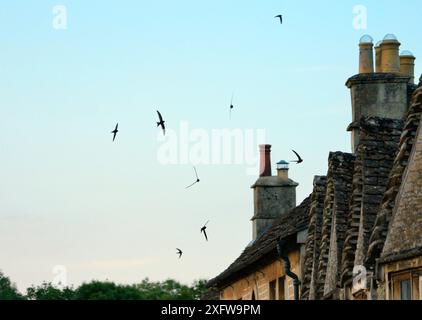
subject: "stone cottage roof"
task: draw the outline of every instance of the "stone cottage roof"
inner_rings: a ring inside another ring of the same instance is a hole
[[[403,182],[400,188],[390,225],[381,257],[381,262],[387,262],[405,258],[409,258],[422,254],[422,128],[420,124],[417,134],[414,139],[413,146],[408,165],[403,176]],[[422,90],[415,94],[414,105],[422,105]]]
[[[351,281],[353,269],[354,265],[363,265],[363,261],[366,255],[370,235],[384,194],[386,190],[389,174],[393,165],[394,159],[398,149],[398,145],[403,125],[403,121],[373,117],[364,117],[359,121],[360,137],[360,142],[355,154],[356,158],[354,167],[353,182],[353,187],[347,220],[347,228],[342,255],[341,267],[340,286],[344,286],[347,282]]]
[[[270,261],[277,259],[277,255],[276,242],[279,237],[286,238],[295,235],[297,232],[308,229],[308,215],[311,199],[309,196],[297,207],[292,210],[287,214],[277,219],[271,227],[260,237],[253,242],[252,245],[248,246],[239,257],[225,271],[215,278],[210,280],[206,286],[211,287],[216,286],[220,287],[242,277],[244,275],[246,275],[255,267],[267,259]]]
[[[401,187],[404,173],[407,167],[412,149],[414,144],[416,133],[421,122],[422,106],[422,83],[420,83],[418,88],[414,93],[401,136],[398,149],[387,185],[387,190],[384,195],[381,205],[376,218],[369,242],[369,246],[365,260],[365,266],[370,269],[374,269],[376,260],[379,258],[383,249],[396,201],[397,196]]]
[[[301,299],[315,299],[315,288],[316,274],[315,270],[317,265],[320,252],[321,233],[325,194],[326,194],[327,176],[315,176],[313,184],[313,190],[311,198],[311,203],[309,213],[309,226],[305,249],[305,258],[303,270],[302,289]]]
[[[305,252],[304,271],[301,299],[338,298],[336,289],[343,286],[351,279],[354,265],[362,263],[366,256],[369,240],[387,185],[389,176],[398,148],[404,121],[398,120],[373,117],[363,117],[355,124],[360,130],[361,137],[359,145],[354,155],[340,152],[331,153],[329,159],[329,169],[326,177],[315,177],[311,204],[309,229]]]
[[[302,204],[280,219],[250,246],[246,248],[240,257],[224,272],[209,282],[209,286],[223,286],[248,274],[259,266],[277,259],[276,240],[280,235],[285,238],[292,236],[297,232],[308,228],[302,274],[301,299],[337,299],[342,292],[338,289],[349,285],[352,278],[353,267],[357,265],[365,265],[369,270],[373,270],[377,261],[381,264],[422,255],[422,76],[418,88],[408,84],[408,94],[413,93],[407,115],[402,119],[391,119],[376,117],[363,117],[351,125],[360,132],[359,143],[354,154],[339,152],[330,152],[327,176],[315,176],[313,193]],[[403,80],[399,77],[388,74],[375,74],[370,76],[382,81]],[[349,85],[351,81],[364,82],[370,79],[362,74],[349,79]]]
[[[336,288],[342,251],[346,229],[347,229],[346,219],[352,187],[353,170],[355,158],[354,154],[339,152],[331,152],[329,158],[329,165],[327,177],[327,183],[323,214],[320,253],[317,271],[316,289],[315,290],[317,298],[321,298]]]

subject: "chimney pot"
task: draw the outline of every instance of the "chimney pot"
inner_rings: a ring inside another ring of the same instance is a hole
[[[260,177],[270,176],[272,175],[271,168],[271,145],[265,144],[266,145],[261,145],[259,146],[260,150]]]
[[[399,51],[400,43],[394,35],[389,34],[384,37],[384,41],[380,44],[381,50],[381,68],[383,73],[389,73],[400,74],[400,62]]]
[[[382,70],[381,60],[382,62],[382,52],[381,47],[380,45],[382,41],[380,41],[376,44],[375,49],[375,72],[380,73],[384,72]]]
[[[286,180],[290,179],[288,177],[289,163],[283,160],[277,163],[277,176]]]
[[[415,76],[414,78],[415,62],[415,56],[409,51],[403,51],[400,56],[400,72],[401,74],[410,78],[409,82],[410,84],[414,84]]]
[[[373,47],[373,39],[368,35],[364,35],[360,40],[359,46],[360,50],[359,65],[359,73],[373,73],[374,71]]]

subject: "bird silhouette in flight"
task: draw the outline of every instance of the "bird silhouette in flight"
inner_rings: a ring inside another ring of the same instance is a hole
[[[159,122],[157,122],[157,127],[161,126],[161,127],[163,131],[164,136],[165,134],[165,121],[164,121],[162,116],[160,112],[157,109],[157,113],[159,118]]]
[[[114,130],[110,132],[113,133],[113,143],[115,139],[118,132],[118,123],[117,123]]]
[[[283,21],[282,16],[283,15],[278,15],[273,18],[279,18],[280,20],[281,25]]]
[[[177,253],[179,256],[179,260],[181,258],[183,253],[181,249],[177,248],[176,247]]]
[[[295,154],[297,156],[298,160],[290,161],[293,162],[297,162],[295,163],[299,164],[303,162],[303,160],[298,153],[294,150],[292,150]]]
[[[187,189],[191,187],[197,183],[201,182],[200,181],[199,177],[198,176],[197,171],[195,167],[193,167],[195,172],[196,177],[196,181],[190,185],[185,188]]]
[[[204,234],[206,241],[208,241],[207,232],[206,234],[207,225],[209,222],[208,220],[203,227],[201,229],[201,233],[205,233]]]
[[[233,101],[234,95],[234,94],[233,92],[231,99],[229,114],[229,118],[231,119],[231,114],[233,109],[234,109]]]

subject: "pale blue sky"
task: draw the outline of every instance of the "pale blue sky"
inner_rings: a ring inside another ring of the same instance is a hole
[[[22,288],[53,279],[52,268],[56,265],[66,265],[70,284],[105,278],[119,282],[134,283],[148,276],[156,281],[172,277],[184,282],[216,276],[235,259],[251,239],[252,193],[250,187],[257,177],[245,175],[245,166],[197,166],[203,181],[188,192],[183,188],[192,181],[192,169],[190,165],[160,166],[156,156],[158,146],[155,109],[160,109],[165,115],[169,128],[177,129],[180,121],[188,121],[190,127],[209,130],[226,128],[267,129],[267,142],[273,145],[273,164],[281,159],[291,160],[291,148],[300,151],[306,160],[302,167],[291,167],[290,176],[300,184],[297,191],[299,203],[311,192],[313,175],[326,174],[328,151],[350,151],[350,138],[346,128],[351,119],[349,92],[343,83],[358,70],[358,40],[367,32],[378,42],[386,33],[395,33],[405,49],[411,50],[418,57],[422,56],[422,44],[416,26],[422,7],[420,1],[239,1],[54,1],[2,1],[0,12],[0,122],[1,126],[0,145],[0,268]],[[64,4],[68,11],[68,30],[52,29],[53,5]],[[368,30],[354,30],[352,9],[357,3],[368,7]],[[208,218],[210,243],[205,243],[198,230]],[[234,90],[236,109],[230,122],[227,107]],[[115,143],[111,143],[110,133],[116,122],[120,123],[120,132]],[[181,247],[185,252],[184,258],[178,261],[174,247]],[[272,17],[283,13],[283,26]],[[422,71],[417,59],[417,79]]]

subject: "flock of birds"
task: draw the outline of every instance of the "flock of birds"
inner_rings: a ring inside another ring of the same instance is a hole
[[[157,127],[161,127],[162,131],[163,131],[163,135],[165,135],[165,121],[162,116],[160,112],[157,109],[157,112],[159,120],[157,123]],[[208,238],[206,230],[207,229],[207,225],[210,221],[209,220],[201,227],[200,231],[204,236],[206,241],[208,241]],[[193,167],[195,174],[196,179],[193,183],[186,187],[186,189],[188,189],[192,187],[196,184],[200,182],[200,180],[195,166]],[[304,161],[298,153],[294,150],[292,150],[297,157],[297,160],[290,161],[298,164],[302,163]],[[113,141],[114,143],[117,133],[119,132],[118,127],[118,123],[117,123],[114,130],[110,132],[113,134]],[[176,248],[179,259],[182,257],[183,253],[182,249]],[[230,113],[233,108],[234,110],[233,99],[233,95],[232,98],[230,105]]]
[[[160,127],[162,131],[164,136],[165,136],[165,121],[163,118],[162,114],[157,109],[158,119],[159,119],[156,123],[158,128],[159,127]],[[192,187],[196,184],[200,182],[200,180],[195,166],[193,167],[195,174],[196,179],[193,183],[186,187],[186,189],[188,189]],[[209,220],[208,220],[200,230],[200,232],[204,234],[205,240],[208,241],[208,237],[206,231]],[[117,123],[113,131],[111,131],[111,132],[113,136],[112,141],[114,142],[119,131],[118,128],[119,124]],[[182,249],[176,248],[179,259],[182,257],[183,253]],[[234,108],[233,103],[233,95],[232,98],[230,106],[230,111]]]
[[[158,128],[159,126],[162,130],[164,137],[166,132],[165,121],[161,113],[157,109],[158,120],[156,123]],[[207,225],[210,221],[208,220],[200,229],[200,233],[204,235],[205,240],[208,241],[208,236],[206,231]],[[200,182],[199,176],[195,166],[193,167],[196,179],[197,180],[185,188],[188,189]],[[113,131],[110,131],[113,135],[112,141],[114,142],[119,131],[118,128],[119,124],[117,123]],[[299,164],[303,162],[303,160],[299,154],[294,150],[292,150],[297,157],[297,160],[290,161]],[[231,119],[231,114],[234,107],[233,102],[234,96],[233,92],[231,99],[229,110],[229,116]],[[176,248],[179,259],[183,256],[183,252],[180,248]],[[278,15],[274,17],[280,19],[281,25],[283,21],[282,19],[282,15]]]

